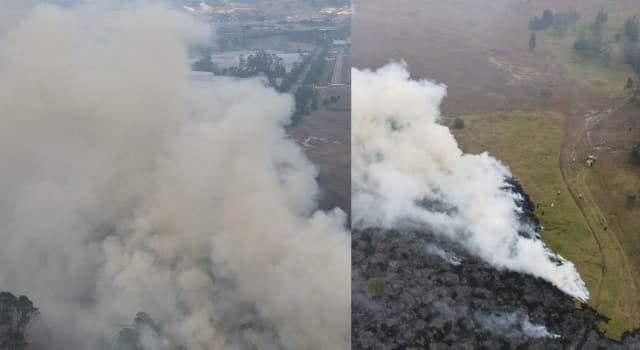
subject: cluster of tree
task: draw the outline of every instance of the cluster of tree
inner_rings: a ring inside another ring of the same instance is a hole
[[[640,75],[640,21],[636,15],[626,18],[623,29],[624,39],[623,59],[629,65],[637,75]],[[634,84],[634,80],[630,76],[625,86],[625,90],[629,90],[633,99],[640,102],[640,84]]]
[[[529,29],[533,31],[538,31],[546,29],[552,25],[554,16],[551,10],[545,9],[543,12],[542,17],[536,16],[530,20],[529,25]]]
[[[296,109],[292,118],[292,126],[296,124],[305,116],[318,109],[318,91],[311,85],[322,84],[326,63],[326,58],[328,51],[328,42],[324,41],[322,45],[322,50],[315,61],[311,65],[303,83],[305,84],[297,90],[295,94],[295,105]],[[330,100],[332,102],[336,102],[337,98],[335,101],[333,95]],[[326,98],[323,102],[323,105],[327,106]]]
[[[573,10],[555,13],[546,8],[543,12],[542,17],[536,16],[529,21],[529,29],[532,31],[541,31],[551,27],[557,35],[564,35],[568,30],[571,25],[578,21],[580,17],[578,13]]]
[[[270,54],[264,51],[259,51],[246,57],[240,56],[239,66],[226,68],[216,74],[233,76],[243,78],[261,75],[266,76],[271,86],[277,87],[276,79],[285,77],[286,73],[285,67],[283,63],[283,59],[275,54]]]
[[[577,39],[574,43],[573,48],[576,54],[583,57],[600,61],[605,66],[609,64],[611,56],[611,44],[610,40],[604,37],[603,29],[608,20],[608,15],[604,10],[600,10],[596,16],[593,23],[587,28],[581,31]]]
[[[603,65],[607,65],[610,61],[611,53],[611,42],[604,38],[601,32],[596,32],[583,30],[574,43],[573,47],[576,54],[586,58],[599,60]]]
[[[312,59],[312,55],[305,55],[302,61],[294,63],[292,68],[288,74],[286,74],[281,83],[276,89],[281,92],[285,92],[289,91],[291,87],[295,82],[304,69],[304,67],[308,64],[310,59]]]
[[[26,296],[21,296],[17,297],[11,293],[7,292],[0,292],[0,349],[7,350],[19,350],[26,349],[27,345],[27,334],[30,327],[39,314],[39,310],[34,305]]]
[[[624,29],[624,51],[623,53],[625,62],[631,66],[634,71],[638,74],[640,74],[640,56],[639,33],[639,21],[636,15],[628,18],[625,22]]]
[[[624,52],[624,56],[625,62],[631,66],[634,71],[638,74],[640,74],[640,47],[637,43],[633,44],[634,43],[625,44]]]
[[[537,16],[531,19],[529,23],[529,29],[532,30],[529,41],[529,46],[530,50],[534,50],[536,46],[536,31],[541,31],[550,27],[553,28],[555,35],[562,36],[568,31],[569,27],[579,20],[579,14],[574,10],[555,13],[546,8],[543,12],[542,17]]]
[[[291,126],[295,126],[304,116],[311,114],[312,111],[317,110],[318,106],[317,100],[318,94],[317,90],[310,86],[302,86],[296,91],[295,96],[295,111],[292,118]]]
[[[282,58],[276,54],[271,54],[264,51],[258,51],[246,57],[241,55],[239,59],[239,65],[236,67],[230,67],[221,69],[211,58],[211,52],[208,50],[203,50],[198,60],[192,64],[192,71],[210,72],[217,75],[223,75],[243,78],[261,75],[265,76],[271,85],[281,91],[286,91],[293,83],[302,70],[307,61],[305,60],[301,63],[297,63],[288,74]],[[281,83],[278,83],[277,79],[282,79]]]

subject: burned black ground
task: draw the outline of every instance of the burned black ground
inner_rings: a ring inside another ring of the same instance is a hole
[[[428,232],[411,231],[406,232],[370,229],[353,231],[352,256],[352,292],[353,296],[352,319],[352,349],[599,349],[640,349],[640,332],[627,334],[620,344],[608,339],[597,331],[595,325],[604,318],[586,305],[578,302],[542,279],[506,270],[498,270],[468,253],[461,248]],[[377,293],[368,289],[368,280],[374,276],[384,280],[383,292]],[[550,334],[543,337],[536,325],[545,327]],[[442,252],[459,259],[448,259]]]
[[[613,341],[598,331],[597,322],[607,322],[605,318],[590,307],[565,294],[547,281],[533,276],[496,268],[478,258],[459,245],[427,230],[387,230],[375,229],[355,229],[352,234],[352,349],[394,350],[399,349],[564,349],[586,350],[597,349],[640,349],[640,332],[626,333],[621,342]],[[522,221],[536,227],[538,222],[533,214],[533,206],[516,181],[512,178],[504,189],[521,193]]]

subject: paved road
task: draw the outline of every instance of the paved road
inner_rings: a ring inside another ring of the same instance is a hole
[[[343,77],[344,55],[345,50],[344,48],[340,48],[336,56],[333,72],[331,80],[331,84],[335,85],[340,84],[342,84]]]

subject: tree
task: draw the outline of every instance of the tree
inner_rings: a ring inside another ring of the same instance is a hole
[[[530,20],[529,25],[529,29],[532,31],[538,31],[546,29],[546,27],[543,20],[540,17],[536,16]]]
[[[628,90],[633,89],[634,85],[634,82],[632,78],[630,77],[628,77],[627,81],[624,87],[624,90]]]
[[[640,141],[638,142],[637,142],[632,146],[630,154],[631,160],[634,164],[640,165]]]
[[[592,28],[594,31],[601,32],[608,20],[608,13],[601,9],[597,14],[593,23]]]
[[[458,116],[454,119],[454,121],[453,125],[455,129],[464,129],[465,125],[464,120]]]
[[[639,24],[638,17],[634,15],[634,16],[630,17],[625,21],[624,30],[625,35],[630,41],[637,42],[639,37]]]
[[[636,43],[630,42],[626,42],[624,48],[623,54],[625,62],[631,66],[636,73],[640,74],[640,46]]]
[[[535,32],[531,32],[530,38],[529,41],[529,47],[530,51],[533,51],[536,47],[536,34]]]
[[[554,18],[553,14],[550,9],[545,9],[543,12],[542,20],[545,26],[545,28],[550,27],[553,22]]]
[[[25,349],[28,344],[26,340],[27,333],[32,323],[39,314],[39,310],[35,308],[33,303],[25,296],[17,297],[8,292],[0,292],[0,349],[7,350],[20,350]]]
[[[639,201],[639,197],[638,194],[630,194],[632,195],[628,195],[626,199],[626,203],[628,208],[633,208],[637,205]]]

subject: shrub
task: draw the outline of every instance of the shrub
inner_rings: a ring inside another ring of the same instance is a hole
[[[627,207],[629,208],[633,208],[638,205],[639,198],[638,194],[630,194],[632,195],[628,195],[626,199]]]
[[[454,121],[453,125],[455,129],[463,129],[465,126],[464,120],[459,117],[456,117]]]
[[[631,160],[634,163],[640,165],[640,142],[636,142],[632,147],[630,152]]]
[[[370,278],[369,278],[367,283],[368,285],[368,289],[369,293],[375,295],[379,295],[383,294],[384,290],[384,282],[383,278],[379,277],[372,277]]]

